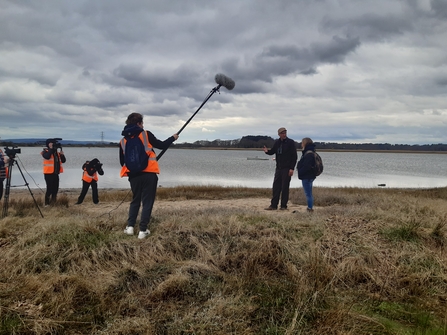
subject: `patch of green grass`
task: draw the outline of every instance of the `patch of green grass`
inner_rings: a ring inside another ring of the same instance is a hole
[[[24,329],[24,325],[20,315],[15,312],[11,311],[6,311],[2,308],[0,311],[0,335],[2,335],[21,334]]]
[[[242,214],[237,214],[237,220],[245,224],[257,226],[258,225],[262,225],[262,226],[267,224],[270,223],[274,225],[277,223],[273,222],[272,223],[272,219],[266,216],[262,215],[250,215],[244,214],[240,213]]]
[[[412,305],[393,302],[382,302],[371,310],[371,316],[374,318],[384,326],[390,334],[407,334],[440,335],[444,335],[447,329],[447,325],[442,325],[442,320],[436,320],[432,314],[424,310],[419,310]]]
[[[447,220],[445,217],[436,222],[432,231],[430,235],[433,239],[435,242],[437,246],[442,247],[446,244],[445,232],[445,228],[447,225]]]
[[[247,295],[252,301],[256,305],[256,309],[253,313],[253,320],[258,326],[262,334],[283,334],[287,326],[291,321],[295,312],[292,307],[297,305],[295,299],[295,295],[297,288],[295,283],[287,280],[265,280],[259,278],[251,282],[250,286],[245,289]]]
[[[265,189],[242,187],[225,187],[208,185],[206,186],[179,186],[171,188],[159,188],[157,191],[157,200],[194,199],[220,199],[224,198],[229,199],[241,199],[249,197],[271,197],[271,189]]]
[[[379,232],[385,237],[392,241],[399,241],[416,242],[420,240],[420,236],[418,232],[421,225],[421,223],[414,218],[411,218],[409,222],[399,225],[387,228]]]

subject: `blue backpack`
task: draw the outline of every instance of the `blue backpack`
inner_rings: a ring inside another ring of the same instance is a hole
[[[126,143],[125,147],[123,151],[124,155],[124,159],[125,165],[130,172],[134,174],[134,173],[138,173],[142,171],[147,167],[148,163],[148,158],[149,158],[147,154],[144,146],[138,135],[131,137],[126,137]],[[148,136],[144,131],[143,136]]]

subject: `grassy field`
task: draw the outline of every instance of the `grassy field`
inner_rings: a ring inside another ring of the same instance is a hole
[[[127,190],[100,190],[100,205],[73,206],[79,192],[61,194],[55,207],[43,208],[41,217],[28,193],[11,194],[8,216],[0,220],[0,334],[283,334],[410,334],[447,335],[447,188],[425,190],[395,189],[315,188],[315,209],[314,213],[271,212],[263,211],[263,206],[243,206],[253,197],[269,205],[270,189],[208,187],[159,188],[151,225],[151,236],[143,241],[123,234],[129,202]],[[291,191],[291,203],[306,206],[301,188]],[[205,206],[187,206],[196,200],[204,200]],[[235,206],[227,207],[218,204],[231,199]],[[38,204],[42,206],[42,196],[36,196]]]

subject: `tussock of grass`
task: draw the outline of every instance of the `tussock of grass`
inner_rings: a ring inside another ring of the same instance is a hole
[[[160,200],[178,200],[201,199],[208,199],[210,200],[227,198],[234,199],[241,199],[251,197],[271,197],[271,189],[261,189],[242,187],[231,187],[209,186],[179,186],[172,188],[159,188],[157,192],[157,198]]]
[[[0,334],[290,334],[447,334],[447,257],[445,252],[447,207],[446,189],[423,190],[363,189],[347,188],[333,189],[315,188],[316,209],[313,214],[267,213],[257,209],[229,208],[219,206],[176,208],[166,207],[154,210],[150,237],[141,241],[122,233],[128,206],[115,207],[127,196],[127,191],[101,190],[100,201],[117,209],[107,216],[94,215],[81,206],[70,206],[79,192],[59,196],[60,203],[45,210],[45,218],[41,218],[29,196],[10,202],[10,215],[0,220],[0,246],[2,253],[0,273]],[[265,189],[208,187],[159,188],[158,201],[233,199],[240,202],[249,197],[270,198],[271,190]],[[300,188],[291,192],[291,203],[306,205]]]

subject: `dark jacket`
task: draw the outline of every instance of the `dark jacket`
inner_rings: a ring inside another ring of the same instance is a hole
[[[314,151],[315,153],[315,145],[313,144],[308,144],[302,151],[302,155],[297,165],[298,177],[300,180],[307,179],[314,179],[316,178],[315,171],[315,164],[316,166],[315,157],[313,153]]]
[[[96,158],[94,158],[94,159],[90,161],[83,164],[82,169],[87,171],[86,172],[91,176],[93,176],[96,172],[100,175],[104,175],[104,172],[102,168],[103,164]]]
[[[161,150],[169,148],[169,147],[175,140],[176,139],[172,136],[170,137],[164,141],[162,141],[156,138],[154,134],[149,131],[146,130],[148,137],[148,139],[153,148],[156,148]],[[126,125],[123,130],[121,135],[125,137],[129,137],[137,135],[139,135],[143,130],[142,128],[136,125]],[[120,162],[121,166],[123,166],[125,161],[124,160],[124,155],[120,144],[119,148],[120,152]]]
[[[282,141],[281,139],[277,139],[274,143],[272,148],[266,152],[267,155],[271,155],[276,154],[276,169],[289,169],[294,170],[297,160],[297,152],[296,145],[294,140],[287,137]]]

